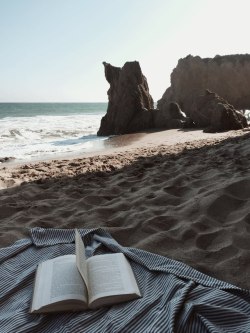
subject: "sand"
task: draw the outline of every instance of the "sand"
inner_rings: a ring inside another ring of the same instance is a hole
[[[0,247],[8,246],[18,239],[27,237],[29,229],[37,226],[49,228],[85,228],[102,227],[109,231],[120,244],[146,250],[181,261],[209,275],[250,290],[250,131],[233,131],[221,134],[206,134],[201,131],[183,131],[173,130],[153,133],[143,133],[113,138],[106,143],[106,148],[101,151],[80,157],[18,165],[4,164],[0,167]]]

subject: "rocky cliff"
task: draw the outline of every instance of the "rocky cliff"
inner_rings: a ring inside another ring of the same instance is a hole
[[[153,126],[153,100],[149,92],[149,90],[146,77],[142,73],[139,62],[136,61],[132,62],[126,62],[122,68],[112,66],[112,65],[105,62],[103,63],[105,72],[105,76],[110,85],[110,87],[107,93],[109,100],[108,107],[106,115],[102,118],[100,128],[97,135],[104,136],[130,133],[154,127]]]
[[[171,85],[166,91],[162,97],[158,102],[158,109],[168,111],[169,107],[169,103],[173,101],[178,103],[183,111],[190,117],[191,109],[197,97],[203,94],[206,89],[213,91],[226,100],[237,109],[250,109],[250,55],[246,54],[244,55],[237,55],[217,56],[213,58],[205,58],[203,59],[198,56],[192,56],[190,55],[185,58],[179,60],[177,66],[173,71],[171,75]]]

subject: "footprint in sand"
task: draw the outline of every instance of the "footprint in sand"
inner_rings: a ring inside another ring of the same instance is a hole
[[[225,192],[229,195],[235,198],[243,200],[247,200],[250,199],[250,179],[245,179],[238,181],[230,185],[226,188],[225,187]]]
[[[208,216],[215,220],[220,222],[222,223],[226,223],[230,216],[230,214],[235,213],[236,210],[240,210],[245,204],[245,201],[238,197],[232,196],[225,193],[216,198],[210,205],[207,210],[207,212]]]

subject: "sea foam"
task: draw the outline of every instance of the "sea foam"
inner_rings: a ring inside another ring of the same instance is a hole
[[[96,134],[99,127],[103,112],[95,113],[90,113],[67,115],[41,115],[29,117],[5,117],[0,120],[0,157],[13,157],[18,160],[27,160],[51,157],[53,155],[62,155],[72,153],[81,153],[92,148],[93,142],[102,140],[106,138],[99,138]]]

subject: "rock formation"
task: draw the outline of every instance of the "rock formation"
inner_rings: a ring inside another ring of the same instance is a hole
[[[247,126],[247,120],[243,114],[239,111],[235,110],[235,108],[222,98],[215,93],[208,90],[206,90],[204,94],[198,97],[195,101],[190,110],[190,117],[198,127],[206,127],[205,131],[209,132],[213,132],[242,129]]]
[[[154,110],[153,116],[153,120],[154,128],[159,128],[157,129],[163,128],[168,129],[175,128],[179,128],[186,127],[187,121],[187,119],[185,115],[181,110],[179,105],[178,104],[174,102],[170,102],[164,110]]]
[[[188,117],[192,112],[192,106],[197,97],[204,93],[206,89],[213,91],[226,100],[238,110],[250,109],[250,55],[246,54],[247,55],[239,55],[217,56],[213,58],[205,58],[203,59],[198,56],[194,57],[190,55],[183,59],[179,59],[177,66],[173,71],[171,75],[171,86],[167,89],[162,98],[158,102],[158,108],[162,111],[168,111],[170,101],[171,102],[177,102]]]
[[[0,159],[0,163],[4,163],[13,161],[15,158],[16,157],[3,157],[1,158]]]
[[[105,70],[105,76],[110,85],[108,92],[109,103],[106,115],[102,118],[100,128],[97,135],[104,136],[122,134],[144,130],[153,127],[153,100],[149,92],[147,81],[140,68],[139,62],[135,61],[133,62],[126,62],[122,68],[112,66],[112,65],[105,62],[103,63]]]

